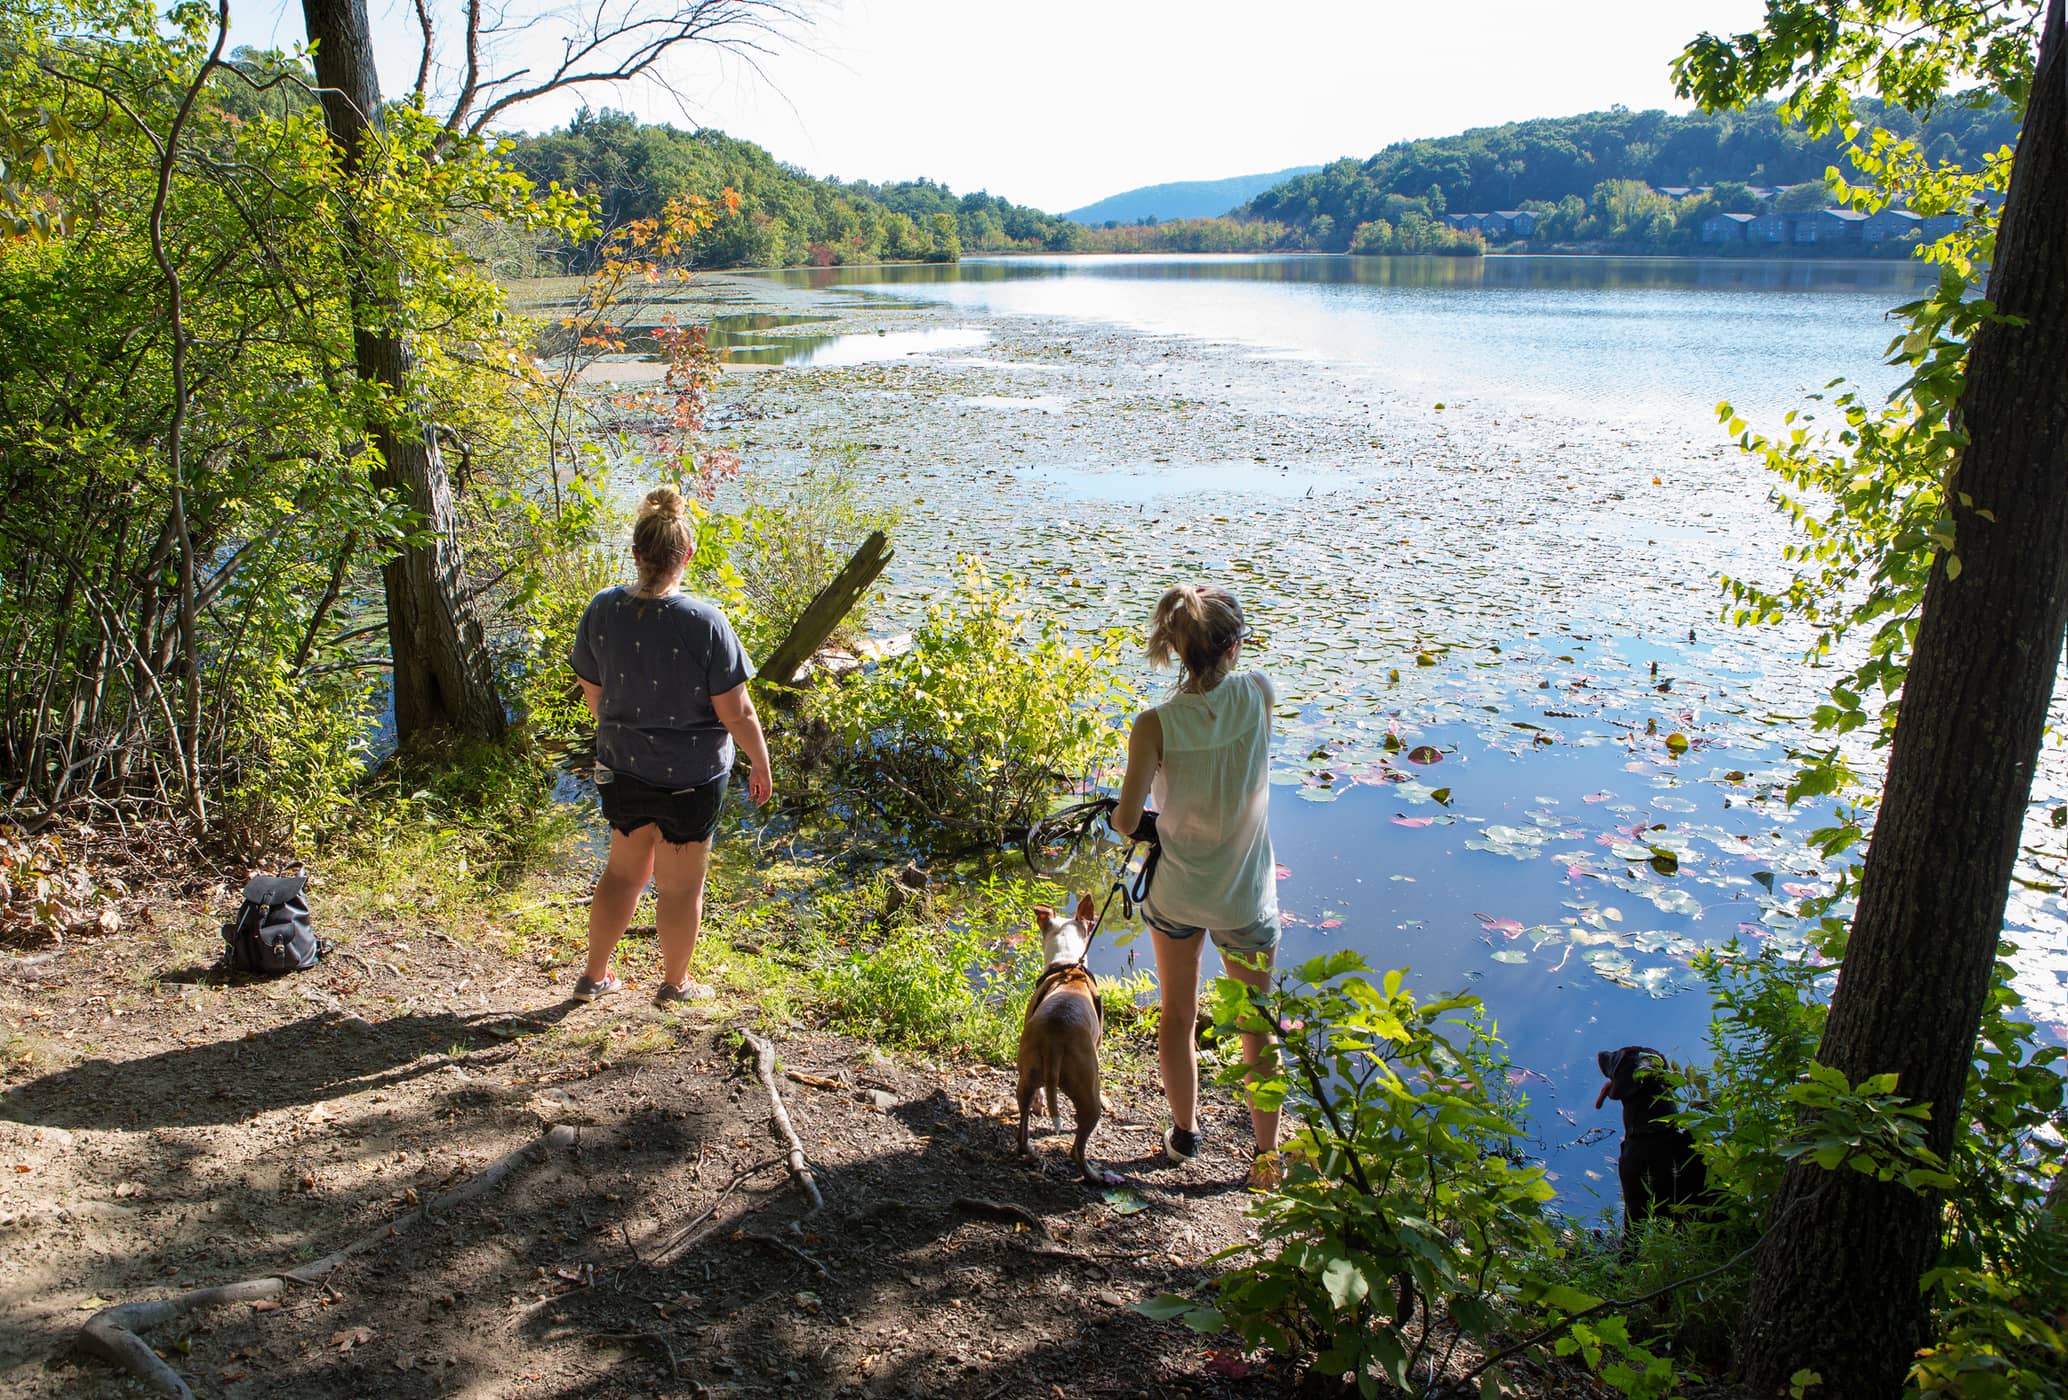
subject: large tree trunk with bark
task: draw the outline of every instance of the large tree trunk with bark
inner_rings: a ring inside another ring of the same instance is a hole
[[[495,739],[506,731],[506,716],[496,687],[482,624],[468,594],[452,493],[430,423],[397,424],[396,413],[408,411],[411,357],[400,328],[399,308],[374,290],[379,281],[366,275],[368,251],[348,210],[345,224],[358,378],[383,390],[389,407],[368,422],[368,437],[382,457],[375,487],[400,499],[420,517],[424,541],[407,546],[383,567],[398,739],[404,743],[434,730]],[[328,131],[340,150],[347,173],[356,177],[371,158],[366,146],[378,136],[381,99],[365,0],[304,0],[303,8]]]
[[[1960,415],[1971,438],[1959,468],[1954,514],[1958,570],[1942,555],[1928,586],[1856,914],[1818,1058],[1854,1081],[1894,1071],[1901,1094],[1931,1106],[1930,1146],[1947,1154],[1961,1129],[1961,1103],[2002,927],[2008,885],[2068,621],[2068,61],[2061,0],[2053,0],[1999,233],[1989,299],[2023,325],[1990,322],[1976,333]],[[1830,1173],[1804,1161],[1789,1168],[1775,1203],[1737,1343],[1744,1377],[1757,1394],[1776,1394],[1800,1368],[1821,1374],[1820,1398],[1882,1400],[1897,1396],[1927,1322],[1918,1282],[1939,1248],[1942,1200],[1846,1171]]]

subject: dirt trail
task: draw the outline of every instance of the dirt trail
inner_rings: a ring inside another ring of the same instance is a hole
[[[1093,1145],[1133,1186],[1114,1201],[1070,1178],[1066,1136],[1037,1137],[1038,1170],[1011,1157],[1008,1071],[894,1060],[856,1043],[792,1028],[776,1036],[787,1104],[827,1201],[799,1236],[783,1232],[805,1203],[784,1172],[764,1089],[742,1066],[722,1023],[743,1006],[667,1017],[634,994],[577,1007],[541,969],[430,932],[359,928],[318,972],[226,986],[204,967],[216,937],[199,909],[180,920],[161,908],[155,926],[0,975],[6,1059],[0,1110],[0,1392],[26,1398],[144,1393],[141,1386],[71,1349],[73,1331],[97,1307],[284,1271],[385,1226],[560,1122],[578,1128],[572,1150],[540,1155],[499,1189],[343,1265],[322,1288],[293,1287],[278,1305],[222,1307],[155,1330],[148,1338],[201,1395],[1133,1395],[1281,1393],[1286,1379],[1124,1305],[1203,1278],[1202,1261],[1246,1230],[1236,1114],[1225,1104],[1211,1126],[1221,1150],[1181,1169],[1163,1166],[1153,1086],[1110,1084],[1115,1109]],[[968,1205],[965,1197],[1022,1207],[1052,1238],[1011,1215]]]

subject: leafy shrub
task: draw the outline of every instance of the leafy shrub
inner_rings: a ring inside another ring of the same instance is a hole
[[[567,661],[581,617],[595,593],[630,579],[628,553],[613,553],[599,546],[558,549],[539,560],[535,572],[535,585],[525,605],[526,624],[519,653],[513,660],[516,701],[532,733],[545,741],[564,741],[590,733],[594,724]],[[609,529],[622,522],[609,521],[602,528]]]
[[[1693,1079],[1693,1105],[1680,1119],[1701,1145],[1709,1180],[1735,1225],[1755,1230],[1786,1169],[1785,1147],[1795,1134],[1797,1109],[1780,1091],[1797,1081],[1814,1055],[1827,1013],[1825,1002],[1836,965],[1792,960],[1765,946],[1751,954],[1734,940],[1725,947],[1698,955],[1696,966],[1709,985],[1714,1007],[1708,1037],[1712,1054],[1711,1069]]]
[[[64,835],[50,831],[31,836],[12,824],[0,823],[0,937],[9,938],[24,935],[61,942],[66,933],[90,930],[113,932],[121,926],[112,901],[128,892],[120,880],[91,866],[83,851],[67,851]],[[82,839],[91,835],[82,829]]]
[[[996,844],[1026,826],[1037,809],[1057,788],[1118,756],[1121,736],[1112,716],[1132,708],[1138,697],[1117,670],[1126,632],[1113,628],[1084,641],[1073,640],[1059,618],[1029,614],[1023,586],[1008,576],[992,577],[980,560],[964,557],[962,576],[951,596],[931,604],[908,653],[887,660],[857,681],[827,689],[819,711],[843,744],[834,765],[854,798],[930,844]]]
[[[926,1049],[964,1051],[991,1063],[1009,1063],[1015,1054],[1024,1007],[1043,966],[1039,939],[1032,932],[1031,906],[1037,902],[1062,903],[1061,893],[993,874],[966,886],[952,906],[938,906],[933,898],[908,900],[886,915],[890,877],[821,895],[806,909],[803,941],[811,956],[808,978],[818,1010],[832,1028],[868,1040]],[[1142,1025],[1146,1014],[1136,1004],[1149,982],[1145,976],[1102,980],[1109,1029]]]
[[[388,903],[407,903],[427,912],[452,907],[478,914],[481,889],[510,889],[540,868],[562,859],[583,818],[578,807],[554,800],[557,771],[526,745],[468,741],[444,746],[423,745],[390,761],[366,780],[355,794],[354,818],[328,853],[341,863],[340,876]]]
[[[1553,1193],[1540,1167],[1517,1165],[1518,1112],[1489,1088],[1488,1070],[1499,1065],[1498,1047],[1474,997],[1459,995],[1418,1002],[1395,970],[1375,985],[1359,955],[1345,951],[1307,962],[1266,992],[1221,978],[1212,991],[1216,1037],[1280,1030],[1282,1044],[1253,1081],[1238,1061],[1222,1068],[1220,1082],[1253,1093],[1261,1106],[1282,1106],[1294,1123],[1284,1150],[1289,1166],[1283,1185],[1253,1207],[1261,1236],[1227,1251],[1215,1306],[1167,1297],[1142,1306],[1150,1315],[1181,1316],[1201,1331],[1229,1325],[1247,1342],[1310,1360],[1320,1375],[1351,1374],[1363,1395],[1377,1394],[1376,1371],[1402,1390],[1438,1335],[1430,1322],[1447,1316],[1464,1334],[1487,1338],[1497,1323],[1496,1305],[1519,1287],[1527,1259],[1551,1249],[1554,1235],[1542,1209]],[[1412,1328],[1418,1305],[1425,1326]]]
[[[367,688],[335,683],[335,676],[311,682],[281,664],[266,672],[253,667],[235,683],[235,714],[231,729],[236,779],[226,795],[222,836],[253,852],[272,847],[306,849],[350,814],[354,791],[365,775],[379,713]]]

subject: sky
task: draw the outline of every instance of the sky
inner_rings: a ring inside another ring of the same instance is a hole
[[[877,181],[930,177],[961,193],[980,189],[1057,213],[1145,184],[1241,175],[1370,154],[1394,141],[1611,106],[1686,108],[1672,96],[1669,61],[1694,34],[1754,28],[1762,0],[1311,0],[1275,7],[1221,0],[1055,0],[1032,6],[985,0],[793,0],[814,16],[753,64],[711,52],[682,56],[662,83],[589,91],[587,102],[682,126],[714,125],[816,175]],[[413,78],[418,30],[410,0],[369,0],[387,93],[405,91]],[[289,46],[301,37],[300,5],[277,3],[246,25],[233,20],[233,43]],[[502,41],[511,67],[547,64],[558,49],[549,17]],[[506,127],[536,130],[564,122],[581,100],[557,96],[511,114]],[[431,0],[443,12],[458,17],[456,0]]]

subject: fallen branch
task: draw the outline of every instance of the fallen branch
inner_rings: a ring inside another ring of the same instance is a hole
[[[744,1050],[752,1055],[754,1069],[769,1098],[772,1124],[788,1149],[786,1161],[791,1177],[811,1202],[810,1215],[824,1209],[824,1201],[808,1162],[801,1142],[792,1125],[775,1079],[775,1051],[772,1043],[739,1026]]]
[[[784,1076],[794,1082],[810,1087],[844,1093],[850,1090],[851,1086],[840,1079],[816,1075],[793,1069],[785,1068]]]
[[[293,1284],[314,1284],[348,1260],[398,1238],[429,1217],[449,1211],[497,1187],[537,1148],[566,1148],[576,1141],[575,1129],[562,1124],[500,1158],[464,1184],[322,1258],[283,1273],[192,1291],[171,1298],[114,1305],[96,1312],[81,1326],[74,1345],[136,1375],[159,1394],[193,1400],[193,1392],[181,1376],[143,1341],[141,1333],[192,1311],[230,1303],[257,1302],[279,1297]]]
[[[769,1233],[742,1228],[735,1233],[737,1237],[788,1253],[810,1266],[823,1278],[830,1279],[831,1273],[822,1262],[801,1248]]]
[[[677,1230],[652,1253],[651,1262],[654,1267],[663,1267],[692,1243],[691,1234],[714,1216],[729,1196],[746,1181],[771,1167],[785,1164],[785,1158],[778,1156],[737,1171],[709,1207]]]

